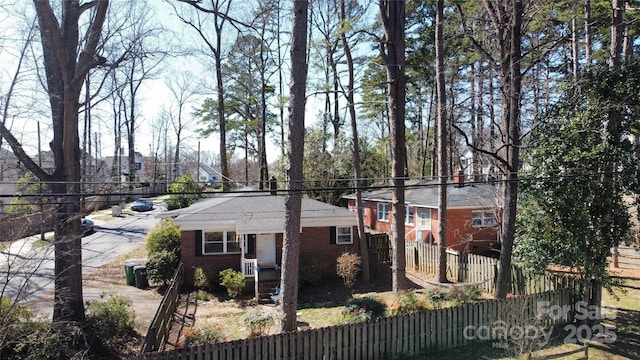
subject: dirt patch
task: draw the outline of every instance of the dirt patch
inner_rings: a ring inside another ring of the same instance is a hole
[[[146,263],[147,256],[147,252],[144,246],[140,246],[134,250],[103,265],[95,268],[83,276],[83,290],[85,301],[102,298],[111,294],[117,294],[122,296],[131,300],[131,308],[135,313],[135,330],[143,337],[145,336],[149,326],[155,315],[163,296],[161,289],[159,286],[153,284],[145,289],[140,289],[134,286],[127,285],[124,266],[126,262],[133,261],[142,264]]]
[[[126,279],[124,269],[125,263],[131,261],[136,262],[141,264],[145,264],[147,260],[147,252],[145,246],[142,245],[132,251],[113,260],[107,263],[95,268],[83,276],[83,286],[88,287],[98,287],[106,285],[126,285]]]

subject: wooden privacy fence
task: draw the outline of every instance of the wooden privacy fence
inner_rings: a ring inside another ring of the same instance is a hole
[[[450,281],[477,284],[483,287],[486,292],[493,293],[495,289],[495,274],[497,263],[496,259],[484,256],[468,253],[461,255],[458,252],[447,250],[447,276]],[[440,250],[439,246],[430,244],[413,241],[406,241],[405,245],[406,267],[427,274],[437,275],[439,263],[439,254]]]
[[[376,260],[381,263],[391,261],[391,252],[389,236],[387,233],[366,233],[367,244],[368,250],[374,250],[376,254],[377,259]]]
[[[582,280],[577,276],[567,274],[552,272],[548,272],[544,274],[534,274],[514,264],[511,273],[511,293],[515,295],[521,295],[530,294],[559,289],[569,289],[573,291],[577,294],[582,294]]]
[[[447,276],[449,280],[460,283],[476,284],[483,287],[485,291],[491,294],[495,293],[495,280],[497,276],[497,259],[469,253],[461,253],[447,249]],[[551,272],[541,275],[530,273],[516,265],[512,265],[510,294],[521,295],[532,294],[566,288],[572,289],[577,291],[580,287],[580,282],[575,276]],[[405,241],[406,267],[426,274],[437,275],[439,260],[439,246],[413,241]]]
[[[381,318],[375,321],[328,327],[205,345],[158,353],[146,353],[139,356],[141,360],[177,359],[248,360],[276,360],[295,359],[300,360],[385,359],[419,355],[434,351],[464,346],[476,341],[512,341],[509,335],[513,328],[540,330],[536,334],[541,335],[543,330],[551,326],[561,325],[571,321],[568,312],[560,316],[551,316],[540,313],[540,309],[549,309],[553,306],[573,308],[574,300],[568,289],[500,300],[491,300],[449,308],[419,312],[402,316]]]
[[[167,290],[149,327],[143,344],[141,349],[141,353],[159,350],[166,342],[170,328],[172,319],[178,305],[180,292],[183,281],[183,264],[181,261],[174,275]]]

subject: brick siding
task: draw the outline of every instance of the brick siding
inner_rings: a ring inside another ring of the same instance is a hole
[[[312,264],[320,265],[323,277],[336,277],[336,259],[344,252],[359,252],[358,245],[357,230],[354,226],[352,230],[354,240],[352,244],[330,244],[330,227],[303,228],[301,236],[300,253],[300,265]],[[190,286],[193,282],[194,271],[198,266],[218,272],[230,268],[240,271],[240,254],[221,254],[196,256],[195,242],[195,231],[182,231],[181,254],[184,267],[185,286]],[[276,256],[278,264],[281,264],[283,238],[283,234],[279,232],[276,236]]]
[[[481,209],[447,209],[447,239],[448,247],[458,250],[465,250],[473,252],[481,252],[491,249],[497,240],[498,226],[491,227],[475,228],[471,226],[472,216],[472,211]],[[391,221],[378,221],[377,216],[377,201],[362,201],[365,208],[364,215],[364,225],[369,228],[380,232],[391,233]],[[437,209],[432,209],[431,214],[431,235],[435,242],[439,241],[437,232],[439,219]],[[405,230],[407,240],[416,240],[417,232],[413,230],[415,225],[406,225]],[[355,205],[355,200],[349,199],[348,208],[354,211]],[[421,240],[424,241],[428,238],[429,230],[423,230],[423,236]],[[414,222],[419,221],[418,212],[415,212]],[[389,218],[393,218],[393,211],[390,207],[389,212]],[[474,240],[472,244],[468,242]]]

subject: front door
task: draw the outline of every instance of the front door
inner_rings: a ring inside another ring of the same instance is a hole
[[[276,247],[275,234],[256,234],[256,256],[259,266],[265,268],[271,268],[275,267],[276,263]]]

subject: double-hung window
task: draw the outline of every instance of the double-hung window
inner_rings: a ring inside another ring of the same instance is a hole
[[[472,211],[472,227],[476,228],[487,227],[491,227],[497,224],[495,215],[495,211]]]
[[[215,232],[203,232],[203,254],[213,254],[236,253],[240,253],[240,243],[234,231],[219,231]]]
[[[405,206],[405,224],[406,224],[410,225],[414,223],[414,212],[415,207],[411,206]]]
[[[336,230],[336,244],[351,244],[353,243],[352,232],[352,227],[348,226],[350,227],[337,227]]]
[[[431,209],[425,209],[420,212],[419,213],[420,218],[419,222],[420,228],[425,229],[431,229]]]
[[[380,221],[389,221],[389,203],[378,203],[377,208],[377,219]]]

